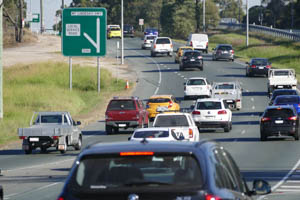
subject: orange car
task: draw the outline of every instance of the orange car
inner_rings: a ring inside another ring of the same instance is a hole
[[[194,50],[194,48],[190,46],[181,46],[183,47],[179,47],[177,50],[177,52],[175,58],[175,63],[179,63],[180,59],[180,58],[183,54],[183,51],[186,50]]]

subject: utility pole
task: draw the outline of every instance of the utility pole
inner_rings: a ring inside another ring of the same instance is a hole
[[[123,32],[124,20],[123,16],[124,12],[123,14],[123,9],[124,5],[123,4],[123,0],[121,0],[121,63],[123,66],[124,62],[124,41]]]
[[[43,8],[43,0],[40,0],[40,15],[41,19],[40,20],[40,26],[41,24],[40,29],[41,35],[44,31],[44,23]]]
[[[195,7],[195,11],[196,25],[196,32],[198,33],[200,30],[200,18],[199,20],[200,15],[199,4],[199,0],[195,0],[196,6]]]
[[[248,0],[246,0],[246,22],[247,20],[246,27],[246,45],[248,48],[249,42],[249,5]]]
[[[3,7],[3,0],[0,0],[0,6],[1,4],[0,11],[0,119],[3,119],[3,66],[2,61],[3,55],[2,57],[3,51],[3,29],[2,25]]]
[[[206,30],[205,17],[205,11],[206,13],[205,9],[206,5],[206,0],[203,0],[203,32],[207,31]]]
[[[23,0],[19,0],[19,7],[20,5],[19,12],[19,34],[18,32],[19,36],[18,39],[19,39],[18,43],[19,41],[21,44],[23,37]]]

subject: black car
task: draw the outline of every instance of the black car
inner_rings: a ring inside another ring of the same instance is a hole
[[[200,51],[194,50],[185,50],[183,53],[183,55],[180,61],[179,68],[180,72],[181,71],[185,70],[185,68],[197,68],[203,71],[203,58]]]
[[[271,67],[271,63],[267,60],[269,59],[263,58],[254,58],[249,61],[251,62],[246,62],[247,66],[246,67],[246,76],[250,76],[249,77],[256,75],[263,75],[267,77],[268,75],[269,70]]]
[[[265,141],[271,136],[291,136],[295,138],[295,140],[299,140],[299,118],[296,109],[291,105],[282,105],[278,106],[268,106],[264,112],[261,117],[260,124],[260,131],[261,141]]]
[[[217,60],[216,61],[221,59],[230,60],[233,62],[234,60],[234,51],[232,47],[232,45],[228,44],[220,44],[215,48],[213,48],[212,59],[213,61]]]
[[[252,191],[248,190],[247,185],[242,177],[238,167],[229,153],[221,146],[215,142],[205,141],[195,143],[191,142],[150,142],[145,139],[140,142],[99,143],[92,145],[79,154],[75,162],[65,183],[63,190],[58,199],[64,200],[87,199],[135,199],[148,200],[152,199],[161,200],[188,199],[201,199],[205,200],[220,199],[246,199],[250,200],[252,195],[261,194],[266,194],[271,192],[270,185],[266,182],[262,180],[255,180]]]
[[[293,89],[277,89],[273,91],[272,96],[270,99],[269,105],[273,105],[273,103],[276,97],[282,95],[299,95],[298,91]]]
[[[133,38],[135,33],[134,27],[131,25],[126,24],[126,25],[123,26],[123,33],[124,37],[129,37]]]

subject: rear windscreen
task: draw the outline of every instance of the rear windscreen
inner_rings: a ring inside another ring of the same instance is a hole
[[[265,59],[258,59],[256,60],[252,60],[252,65],[267,65],[268,63],[269,62]]]
[[[234,85],[232,84],[221,84],[223,85],[218,85],[214,88],[217,89],[234,89]]]
[[[201,53],[196,51],[194,52],[186,52],[185,51],[184,56],[191,57],[196,57],[201,56]]]
[[[202,79],[191,79],[193,80],[189,80],[187,84],[188,85],[206,85],[205,81]]]
[[[284,118],[294,116],[294,112],[290,109],[286,109],[286,108],[279,109],[275,108],[276,109],[268,109],[265,114],[264,117],[280,117]]]
[[[167,103],[171,100],[167,98],[152,98],[154,99],[150,99],[149,98],[148,103]]]
[[[181,155],[180,153],[172,154],[165,153],[161,154],[143,155],[136,156],[132,155],[124,155],[128,152],[124,152],[123,154],[107,155],[100,155],[86,156],[77,162],[77,166],[76,169],[72,175],[67,187],[74,193],[91,192],[104,192],[108,190],[115,190],[135,188],[143,189],[144,188],[150,189],[151,188],[155,189],[163,187],[167,189],[171,189],[175,186],[179,187],[193,187],[201,188],[203,184],[203,178],[200,166],[196,158],[192,155]]]
[[[134,101],[130,100],[112,100],[108,106],[108,109],[106,110],[135,110],[135,105]]]
[[[218,50],[224,51],[228,51],[232,50],[232,47],[228,46],[220,46],[219,45]]]
[[[274,75],[277,76],[288,76],[289,75],[289,71],[274,71]]]
[[[273,93],[272,99],[274,100],[277,96],[284,95],[297,95],[297,92],[293,90],[287,91],[281,90],[283,91],[277,91]]]
[[[160,115],[162,116],[157,116],[156,123],[155,122],[155,127],[174,127],[185,126],[189,126],[189,124],[185,115]]]
[[[148,131],[138,131],[134,133],[134,138],[160,138],[169,137],[169,131],[165,130],[167,131],[161,130],[152,130]]]
[[[211,110],[222,109],[222,107],[221,102],[208,101],[206,102],[198,102],[197,106],[197,110]]]
[[[146,39],[149,40],[153,40],[157,37],[153,36],[147,36]]]
[[[275,104],[299,104],[299,98],[297,97],[280,97],[280,96],[275,99]]]
[[[170,44],[171,43],[169,39],[168,38],[164,38],[162,39],[158,39],[156,40],[156,44]]]

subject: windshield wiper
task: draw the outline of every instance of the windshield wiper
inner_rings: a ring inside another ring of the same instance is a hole
[[[128,186],[138,186],[153,185],[172,185],[172,184],[164,182],[152,181],[131,181],[133,182],[128,182],[123,185]]]

